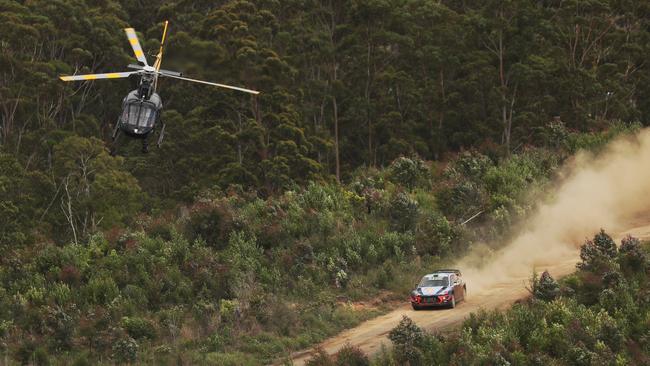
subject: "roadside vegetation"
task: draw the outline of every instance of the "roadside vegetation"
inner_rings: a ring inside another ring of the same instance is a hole
[[[331,357],[321,353],[309,361],[308,365],[515,365],[647,365],[650,361],[650,326],[647,318],[650,311],[650,281],[648,277],[650,245],[630,236],[623,238],[618,248],[610,236],[602,230],[581,247],[581,260],[576,273],[557,281],[547,272],[532,277],[530,283],[530,297],[506,311],[482,311],[471,315],[456,333],[444,335],[426,333],[406,317],[388,334],[393,346],[372,359],[350,345]]]
[[[128,364],[260,365],[268,363],[387,310],[392,301],[404,301],[409,287],[421,273],[457,258],[479,243],[491,251],[507,240],[513,227],[534,209],[534,200],[545,197],[560,165],[580,150],[596,151],[617,135],[636,132],[650,119],[650,96],[648,4],[637,1],[553,1],[473,2],[405,0],[324,1],[228,0],[100,0],[0,0],[0,363],[45,365]],[[124,143],[117,158],[108,154],[107,139],[121,111],[121,101],[137,80],[61,83],[59,75],[121,70],[135,59],[121,28],[135,27],[147,55],[158,49],[163,20],[171,20],[163,68],[180,70],[189,76],[263,91],[253,98],[221,89],[166,80],[159,85],[165,108],[161,118],[167,125],[165,145],[142,156],[137,143]]]
[[[315,183],[264,199],[235,185],[224,191],[215,188],[203,190],[194,203],[152,215],[134,211],[127,226],[118,225],[67,241],[43,240],[33,245],[5,245],[0,264],[0,331],[3,355],[18,363],[191,363],[222,365],[263,364],[276,360],[387,310],[393,301],[403,302],[409,287],[419,274],[460,256],[480,240],[497,249],[494,239],[509,235],[509,227],[533,209],[531,197],[542,193],[567,154],[566,150],[532,146],[518,154],[495,160],[477,150],[462,153],[444,165],[427,163],[416,157],[400,157],[384,170],[366,169],[358,171],[355,179],[346,185]],[[46,214],[42,224],[25,233],[37,238],[48,225]],[[103,151],[88,164],[105,159]]]
[[[264,200],[235,186],[226,191],[204,190],[194,203],[155,216],[136,213],[130,226],[97,231],[76,243],[44,241],[37,245],[7,246],[0,262],[0,326],[4,353],[17,363],[73,362],[181,362],[209,364],[262,364],[309,345],[385,310],[392,300],[403,301],[414,274],[438,265],[441,259],[461,255],[482,232],[485,225],[501,229],[489,233],[496,237],[525,211],[525,191],[545,185],[558,162],[548,150],[532,149],[497,163],[479,152],[463,153],[445,167],[433,166],[417,158],[398,158],[386,170],[364,170],[348,185],[313,183]],[[478,212],[485,211],[469,225],[459,224]],[[490,185],[496,179],[505,184]]]

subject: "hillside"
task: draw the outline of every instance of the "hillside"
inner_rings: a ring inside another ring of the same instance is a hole
[[[646,318],[648,309],[648,245],[631,236],[623,238],[618,249],[611,237],[602,231],[582,245],[578,272],[558,282],[545,270],[539,278],[536,274],[530,279],[529,297],[505,311],[479,311],[471,314],[456,333],[426,333],[405,315],[388,336],[394,346],[391,350],[384,348],[379,355],[370,359],[357,348],[350,345],[345,346],[333,357],[322,351],[306,362],[309,366],[342,365],[542,365],[548,364],[587,365],[646,365],[650,360],[648,353],[648,323]]]
[[[645,60],[650,48],[650,7],[643,1],[494,1],[472,2],[415,0],[319,1],[246,1],[0,0],[0,364],[170,364],[259,365],[282,359],[395,307],[422,272],[472,253],[492,255],[517,234],[519,225],[555,194],[556,183],[565,179],[566,169],[589,153],[600,154],[611,139],[639,133],[650,118],[650,71]],[[110,155],[110,133],[121,114],[122,99],[136,86],[137,78],[64,83],[59,75],[123,71],[135,58],[122,28],[135,27],[147,57],[158,51],[163,20],[171,21],[163,68],[182,71],[185,76],[259,90],[257,97],[167,78],[160,81],[166,139],[162,146],[142,155],[139,142],[124,140],[117,156]]]

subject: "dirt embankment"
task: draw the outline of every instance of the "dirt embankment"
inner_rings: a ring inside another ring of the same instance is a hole
[[[596,157],[585,154],[578,155],[563,168],[553,193],[553,199],[541,205],[538,210],[522,227],[519,235],[501,250],[490,257],[485,266],[476,263],[486,263],[485,258],[476,259],[484,254],[472,253],[455,265],[463,271],[468,287],[468,299],[452,310],[413,311],[407,303],[392,312],[361,324],[321,343],[320,347],[329,353],[335,353],[348,342],[370,354],[380,349],[382,343],[389,345],[386,335],[398,324],[403,315],[410,317],[420,326],[429,330],[439,330],[459,323],[471,313],[481,309],[501,309],[527,295],[526,284],[533,270],[549,270],[556,278],[573,272],[579,257],[579,245],[588,237],[603,228],[619,237],[629,234],[650,240],[650,141],[650,130],[643,130],[636,136],[615,141],[603,152]],[[313,349],[295,352],[292,357],[295,365],[303,365],[313,354]]]

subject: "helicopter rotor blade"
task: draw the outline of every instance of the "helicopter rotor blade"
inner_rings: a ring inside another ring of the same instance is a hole
[[[162,74],[165,76],[176,76],[180,77],[183,76],[183,73],[181,72],[172,71],[163,69],[161,69],[158,71],[161,75]]]
[[[64,81],[80,81],[89,80],[106,79],[125,78],[129,76],[138,72],[134,71],[132,72],[119,72],[113,73],[91,74],[80,75],[64,76],[60,76],[60,79]]]
[[[161,66],[164,48],[168,26],[168,22],[167,19],[164,23],[163,30],[162,38],[160,44],[160,48],[158,53],[156,56],[156,60],[154,63],[154,67],[156,71],[159,71]]]
[[[125,28],[124,30],[134,52],[136,59],[141,62],[146,66],[148,66],[148,64],[141,46],[135,31],[133,28]]]
[[[138,70],[143,70],[144,68],[145,67],[138,64],[130,64],[126,66],[128,67],[126,68]]]
[[[194,79],[178,76],[166,73],[158,72],[158,74],[164,77],[168,77],[187,81],[216,86],[219,87],[235,90],[244,92],[256,95],[260,93],[259,91],[252,90],[233,86],[222,84],[215,83]]]

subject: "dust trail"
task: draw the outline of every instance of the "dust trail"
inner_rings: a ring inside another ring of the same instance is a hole
[[[470,264],[475,253],[460,261],[457,266],[463,270],[467,283],[477,290],[489,291],[491,287],[514,278],[525,278],[531,274],[533,269],[543,270],[545,265],[561,262],[578,257],[578,246],[588,237],[592,237],[601,227],[610,232],[617,232],[625,218],[650,208],[650,129],[644,129],[636,135],[619,139],[609,144],[605,150],[595,157],[585,154],[579,154],[562,171],[565,178],[556,184],[553,200],[541,205],[537,211],[524,225],[519,235],[490,259],[488,264],[478,269]]]

